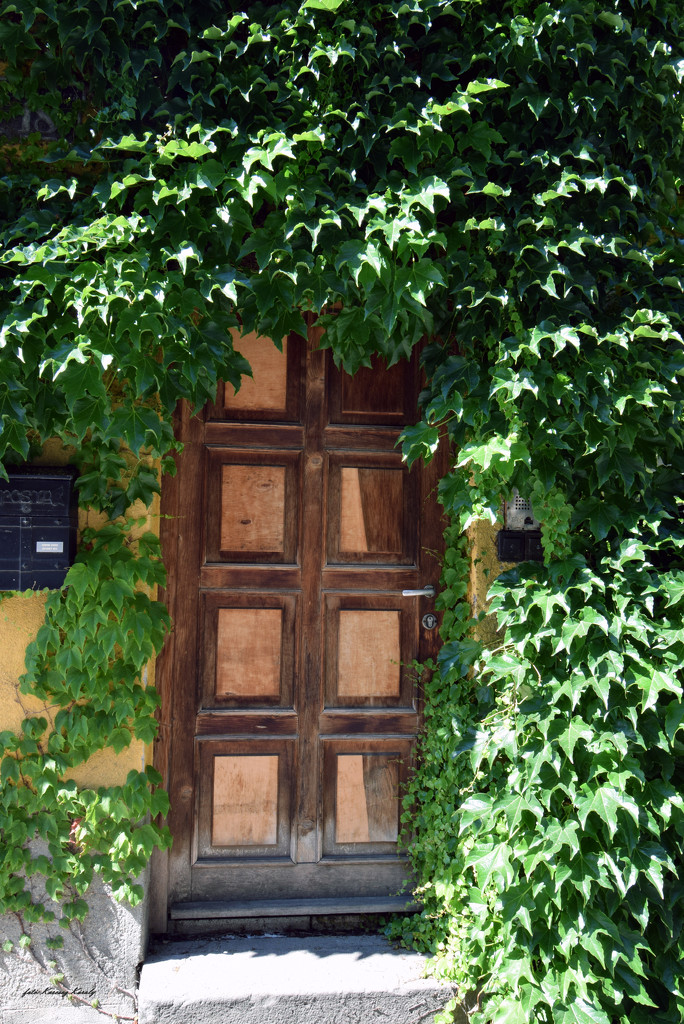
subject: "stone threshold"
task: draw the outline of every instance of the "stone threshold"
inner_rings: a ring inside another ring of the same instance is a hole
[[[379,935],[310,935],[300,937],[268,934],[255,936],[224,935],[220,937],[158,941],[151,950],[142,968],[139,991],[139,1024],[371,1024],[428,1024],[452,996],[452,988],[424,975],[426,958],[415,952],[396,948]]]

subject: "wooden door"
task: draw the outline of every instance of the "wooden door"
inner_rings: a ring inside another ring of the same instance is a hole
[[[158,763],[167,767],[174,843],[168,862],[168,904],[172,919],[246,912],[275,915],[291,909],[370,910],[386,906],[405,880],[407,866],[397,850],[402,786],[409,770],[421,710],[413,660],[435,655],[438,631],[420,620],[435,609],[432,598],[402,595],[438,583],[441,526],[434,499],[439,466],[407,471],[395,446],[402,424],[414,421],[418,384],[416,359],[390,368],[362,369],[353,379],[335,369],[329,354],[318,349],[320,330],[312,326],[307,339],[289,336],[279,351],[271,341],[253,336],[235,340],[255,372],[236,395],[228,385],[199,417],[180,412],[177,431],[185,447],[163,503],[169,603],[175,626],[162,662],[160,679],[164,701]]]

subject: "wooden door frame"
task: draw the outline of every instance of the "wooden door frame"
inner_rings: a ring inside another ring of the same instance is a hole
[[[153,749],[153,765],[162,777],[162,785],[168,791],[170,787],[173,714],[176,697],[172,683],[177,676],[176,652],[183,649],[184,620],[176,615],[178,599],[178,582],[184,575],[178,568],[189,559],[194,559],[194,565],[199,566],[200,531],[196,530],[186,546],[179,525],[182,521],[183,501],[193,494],[192,488],[185,486],[188,473],[199,483],[202,429],[201,410],[195,417],[188,402],[181,400],[174,414],[174,437],[183,436],[187,439],[182,452],[176,457],[177,469],[176,475],[164,477],[161,493],[160,541],[167,578],[166,587],[159,593],[171,617],[171,629],[155,665],[155,683],[161,702],[157,714],[159,725]],[[169,851],[155,848],[151,857],[149,892],[149,931],[154,934],[164,934],[168,931]],[[186,701],[193,704],[191,715],[186,716],[186,721],[194,717],[194,694],[186,687]],[[186,802],[188,815],[192,813],[192,793]]]
[[[153,765],[161,773],[164,788],[180,790],[181,804],[173,808],[175,853],[180,842],[188,847],[186,854],[190,858],[189,850],[194,799],[193,778],[184,780],[180,777],[195,770],[171,758],[172,730],[192,730],[196,712],[194,687],[185,686],[174,692],[174,680],[194,678],[195,646],[185,641],[194,634],[199,588],[195,587],[191,596],[183,594],[183,615],[176,615],[180,601],[178,583],[199,574],[202,530],[198,529],[183,530],[183,523],[192,523],[198,509],[198,497],[202,490],[203,409],[193,416],[188,402],[180,402],[174,416],[174,434],[184,438],[184,449],[177,459],[179,470],[176,475],[165,477],[162,488],[160,536],[168,584],[161,595],[171,615],[172,629],[156,662],[155,684],[162,700],[158,713],[159,729],[153,752]],[[162,934],[168,931],[168,892],[177,888],[170,877],[170,852],[154,850],[151,862],[149,886],[149,928],[152,933]],[[437,484],[448,468],[448,450],[444,443],[429,465],[423,468],[420,501],[421,508],[428,499],[434,501]],[[443,519],[435,514],[424,524],[421,545],[439,559],[443,544]],[[436,629],[422,635],[421,660],[436,656],[439,646],[439,635]],[[313,324],[308,331],[308,346],[316,342],[323,332]],[[321,350],[320,360],[327,358],[327,354]]]

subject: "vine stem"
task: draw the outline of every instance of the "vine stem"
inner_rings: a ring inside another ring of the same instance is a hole
[[[102,1015],[116,1021],[127,1021],[137,1024],[138,1020],[137,1014],[133,1017],[109,1011],[97,1005],[73,991],[56,978],[54,973],[39,959],[30,944],[21,948],[40,972],[49,979],[52,984],[71,1002],[76,1002],[95,1010]],[[102,971],[83,941],[81,944],[87,957],[91,960],[100,971]],[[18,912],[14,912],[23,934],[28,934],[22,918]],[[136,1001],[133,994],[115,984],[111,986]]]

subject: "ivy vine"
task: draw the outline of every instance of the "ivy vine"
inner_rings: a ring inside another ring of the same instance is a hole
[[[68,574],[68,586],[47,596],[45,622],[29,647],[20,689],[43,702],[45,711],[26,716],[20,733],[0,732],[2,800],[0,828],[4,843],[1,908],[19,915],[23,926],[57,918],[48,901],[59,903],[59,921],[64,927],[87,916],[86,893],[96,873],[117,898],[136,904],[143,897],[142,887],[132,880],[143,873],[154,847],[168,845],[168,833],[145,820],[149,816],[166,815],[169,798],[160,786],[162,779],[152,767],[129,773],[124,785],[95,790],[79,786],[68,776],[98,750],[110,748],[119,753],[135,738],[150,743],[156,732],[155,710],[159,700],[153,688],[142,685],[146,664],[160,649],[169,625],[165,606],[150,596],[164,577],[156,535],[135,530],[136,523],[120,519],[99,530],[85,529],[82,536],[82,551]],[[34,892],[30,879],[44,875],[43,891]]]
[[[305,312],[321,315],[335,359],[352,372],[379,352],[392,364],[425,337],[422,420],[404,433],[405,457],[429,459],[443,430],[458,454],[439,491],[451,522],[444,574],[444,645],[429,686],[422,760],[413,783],[412,852],[427,911],[403,931],[438,954],[439,969],[478,994],[482,1024],[676,1022],[682,1016],[682,628],[684,595],[682,261],[680,190],[684,32],[678,3],[663,0],[566,0],[560,5],[488,0],[308,0],[304,3],[128,0],[2,1],[0,99],[8,117],[39,109],[55,124],[55,141],[31,137],[0,146],[1,244],[0,265],[0,461],[22,460],[51,435],[76,448],[81,503],[104,510],[114,525],[87,539],[63,593],[50,596],[45,626],[29,656],[26,685],[60,711],[26,722],[22,737],[4,737],[2,838],[12,837],[13,861],[0,869],[2,907],[27,899],[22,871],[43,871],[58,897],[67,872],[112,871],[115,886],[165,837],[150,825],[119,833],[113,822],[165,809],[156,777],[136,778],[116,797],[68,791],[64,770],[111,737],[151,736],[153,694],[139,685],[141,666],[164,639],[164,612],[138,588],[162,580],[158,554],[149,538],[133,542],[117,520],[135,498],[149,504],[160,487],[149,460],[172,466],[171,412],[180,397],[202,406],[222,376],[236,386],[249,367],[232,348],[231,328],[273,336],[302,330]],[[461,534],[478,517],[493,519],[513,487],[530,498],[544,528],[545,565],[518,567],[496,582],[493,607],[505,632],[499,648],[482,650],[463,603]],[[69,859],[66,810],[48,859],[31,866],[28,841],[41,827],[38,780],[51,757],[50,787],[79,820],[77,841],[88,855]]]

